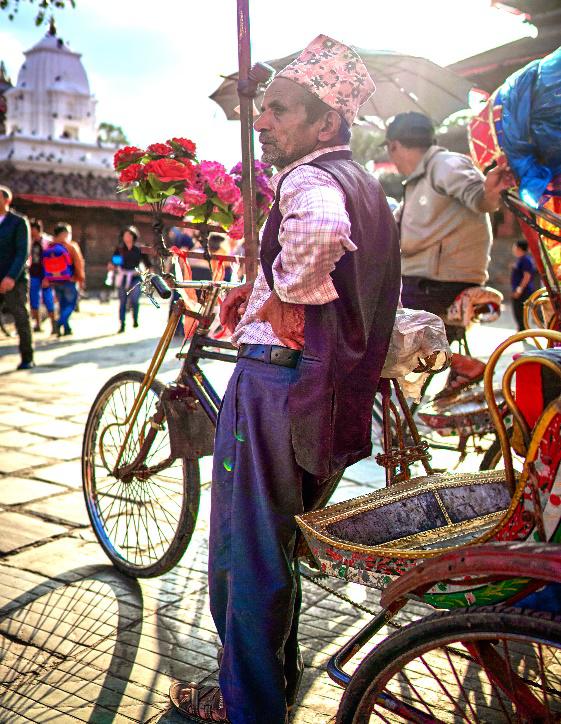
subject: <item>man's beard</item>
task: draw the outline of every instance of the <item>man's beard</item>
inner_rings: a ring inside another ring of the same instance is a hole
[[[261,160],[266,163],[270,164],[278,168],[282,168],[285,165],[283,156],[274,145],[267,144],[262,150]]]

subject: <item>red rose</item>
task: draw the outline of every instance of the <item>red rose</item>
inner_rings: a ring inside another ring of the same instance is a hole
[[[148,162],[144,167],[146,175],[152,173],[162,182],[185,181],[192,181],[194,177],[194,170],[191,163],[183,163],[173,159],[165,158]]]
[[[118,150],[114,155],[114,168],[117,170],[121,170],[130,164],[139,160],[144,156],[145,152],[141,149],[137,147],[125,147]]]
[[[144,167],[142,164],[134,163],[122,170],[119,176],[119,182],[123,184],[127,184],[136,181],[140,180],[143,176]]]
[[[147,153],[158,156],[167,156],[173,152],[173,148],[166,143],[155,143],[147,146]]]
[[[178,151],[182,152],[186,155],[191,157],[195,157],[196,146],[190,139],[174,137],[166,142],[173,146],[176,152]]]

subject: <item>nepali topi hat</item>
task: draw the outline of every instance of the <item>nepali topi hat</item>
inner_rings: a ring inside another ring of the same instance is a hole
[[[296,82],[342,116],[349,126],[353,124],[359,108],[375,91],[375,85],[359,55],[350,47],[325,35],[321,34],[314,39],[300,54],[296,59],[276,75]]]

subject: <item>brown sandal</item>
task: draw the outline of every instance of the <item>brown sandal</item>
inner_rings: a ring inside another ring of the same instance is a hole
[[[185,684],[181,682],[174,682],[171,686],[169,692],[170,700],[177,711],[193,721],[200,722],[221,722],[225,724],[230,724],[221,692],[218,686],[208,686],[195,683]]]

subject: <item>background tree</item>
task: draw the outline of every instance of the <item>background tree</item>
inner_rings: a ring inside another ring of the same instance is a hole
[[[117,126],[110,123],[103,122],[99,124],[97,140],[99,144],[110,145],[114,146],[116,148],[127,145],[129,142],[121,126]]]
[[[27,2],[33,5],[37,8],[37,13],[35,17],[35,23],[38,27],[45,22],[47,18],[52,16],[53,11],[63,9],[70,5],[74,9],[76,5],[76,0],[0,0],[0,11],[4,11],[8,13],[9,20],[13,20],[21,4]]]
[[[370,122],[364,121],[359,125],[354,125],[352,129],[351,144],[351,148],[353,155],[353,159],[362,165],[367,166],[370,161],[378,161],[385,157],[385,147],[381,146],[385,137],[385,131],[380,125]]]

